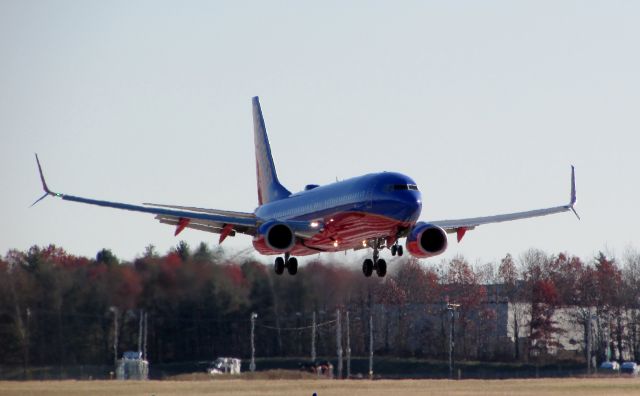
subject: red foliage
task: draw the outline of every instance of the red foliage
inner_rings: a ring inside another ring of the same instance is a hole
[[[551,266],[555,271],[551,274],[559,296],[559,300],[558,304],[572,305],[576,304],[579,298],[579,287],[580,277],[585,268],[581,260],[577,257],[561,253],[555,258],[551,259]]]
[[[590,267],[586,267],[579,275],[577,286],[577,300],[578,304],[584,307],[591,307],[596,305],[599,295],[597,287],[597,278],[595,270]]]
[[[180,256],[175,252],[170,252],[163,261],[163,269],[167,271],[174,272],[179,268],[182,266],[182,260]]]
[[[487,292],[485,287],[479,284],[478,276],[473,270],[465,259],[461,257],[457,257],[450,261],[447,276],[447,282],[446,291],[450,302],[461,304],[461,311],[463,314],[474,309],[482,303],[486,298]]]
[[[68,255],[63,258],[59,262],[58,266],[69,269],[76,269],[86,267],[92,262],[88,259],[83,257],[79,257]]]
[[[163,286],[170,289],[174,287],[176,283],[177,276],[176,272],[182,267],[182,260],[178,254],[174,252],[170,252],[167,256],[160,260],[160,281]]]
[[[393,277],[399,286],[404,292],[406,301],[410,303],[428,303],[438,299],[440,290],[439,279],[437,274],[432,269],[424,269],[416,259],[411,259],[400,264],[397,274]]]
[[[613,260],[608,259],[604,254],[601,253],[596,259],[595,268],[595,275],[599,297],[601,304],[605,306],[613,306],[618,304],[618,298],[622,283],[622,273]]]
[[[534,283],[533,290],[533,300],[534,304],[540,304],[557,305],[559,302],[559,298],[557,289],[554,283],[550,280],[542,279]]]
[[[365,283],[356,283],[354,280],[354,272],[339,264],[329,264],[318,261],[312,261],[305,266],[304,271],[304,276],[301,272],[298,276],[303,276],[305,285],[308,291],[308,295],[311,296],[310,306],[322,306],[327,309],[332,309],[344,305],[349,300],[351,295],[364,290],[353,286],[357,285],[362,287]],[[377,284],[378,279],[370,279]],[[302,280],[296,280],[297,283]]]
[[[398,286],[397,282],[393,278],[389,278],[385,283],[380,284],[378,293],[377,294],[378,302],[383,304],[390,305],[401,305],[407,303],[407,294],[402,288]]]
[[[95,280],[103,277],[106,273],[108,269],[106,265],[103,263],[97,263],[92,266],[91,267],[88,272],[88,276],[90,280]]]
[[[533,299],[530,324],[531,330],[530,338],[532,351],[543,352],[547,352],[549,348],[557,346],[556,334],[561,331],[556,325],[553,317],[556,307],[560,300],[556,285],[549,279],[541,279],[533,283],[532,292]]]
[[[247,285],[247,281],[242,270],[240,266],[234,264],[232,265],[226,265],[224,268],[224,272],[234,286],[239,287],[243,287]]]
[[[117,300],[117,304],[120,308],[127,309],[135,308],[139,297],[142,292],[142,285],[138,274],[131,266],[121,266],[116,268],[117,278],[116,277],[117,285],[115,288],[115,296]]]
[[[32,246],[29,250],[28,255],[32,256],[37,257],[44,261],[47,261],[58,264],[64,259],[67,254],[62,248],[59,248],[52,244],[51,244],[44,248],[40,248],[39,246]]]
[[[515,285],[518,277],[517,269],[511,255],[507,254],[502,260],[498,270],[498,274],[499,278],[504,284],[511,285]]]

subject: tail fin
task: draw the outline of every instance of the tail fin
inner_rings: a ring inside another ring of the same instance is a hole
[[[253,110],[254,136],[256,161],[257,177],[258,197],[260,205],[273,201],[282,199],[292,195],[289,191],[279,183],[274,165],[264,121],[258,97],[252,98]]]

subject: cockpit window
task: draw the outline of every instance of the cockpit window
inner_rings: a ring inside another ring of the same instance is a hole
[[[396,191],[407,190],[419,191],[417,185],[413,184],[394,184],[392,190]]]

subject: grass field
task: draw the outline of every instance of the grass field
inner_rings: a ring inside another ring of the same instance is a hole
[[[302,395],[335,396],[339,395],[358,396],[419,395],[572,395],[576,396],[599,395],[640,395],[640,379],[626,378],[572,379],[491,380],[465,380],[459,381],[437,380],[383,380],[377,381],[355,380],[345,381],[323,380],[219,380],[197,381],[154,381],[136,382],[114,381],[50,381],[0,382],[0,396],[28,395],[101,395],[110,396],[131,395],[135,396],[220,395]]]

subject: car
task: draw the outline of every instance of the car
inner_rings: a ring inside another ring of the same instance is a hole
[[[320,377],[333,378],[333,366],[330,362],[326,360],[324,361],[303,362],[299,363],[299,367],[300,371],[308,372],[316,374]]]
[[[606,361],[602,363],[601,362],[600,368],[601,372],[605,372],[605,373],[609,372],[611,373],[620,371],[620,365],[618,362],[614,361]]]
[[[638,375],[640,369],[637,363],[635,362],[623,362],[621,366],[620,372],[623,373],[633,375]]]
[[[240,374],[241,370],[241,360],[236,358],[223,357],[219,357],[213,362],[211,362],[207,370],[208,373],[212,375],[225,374],[230,374],[235,375]]]

